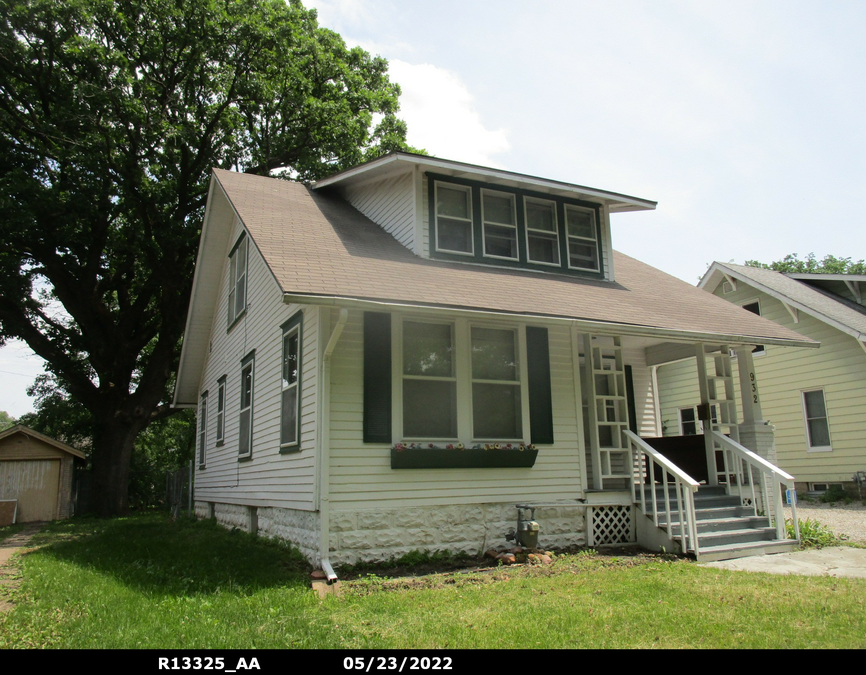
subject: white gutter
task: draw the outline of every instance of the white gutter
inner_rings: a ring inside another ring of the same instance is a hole
[[[329,559],[329,537],[330,531],[329,512],[330,462],[330,358],[340,338],[348,318],[348,309],[341,307],[339,317],[324,351],[319,375],[320,393],[320,421],[318,438],[319,480],[320,541],[319,548],[322,569],[326,573],[329,584],[337,581],[337,576]]]
[[[628,324],[523,313],[515,313],[487,310],[474,310],[398,302],[360,299],[340,296],[325,296],[285,293],[283,297],[284,302],[314,305],[364,309],[374,311],[385,311],[397,309],[410,313],[437,314],[443,316],[459,315],[479,319],[502,318],[512,320],[528,320],[541,325],[575,325],[580,331],[602,335],[627,335],[716,344],[743,344],[748,345],[765,344],[794,347],[817,348],[821,345],[816,341],[774,338],[756,335],[750,336],[713,333]]]

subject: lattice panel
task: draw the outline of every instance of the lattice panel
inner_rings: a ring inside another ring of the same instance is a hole
[[[592,523],[593,545],[624,543],[630,543],[635,541],[635,532],[632,517],[632,507],[623,505],[616,505],[612,506],[592,506]]]

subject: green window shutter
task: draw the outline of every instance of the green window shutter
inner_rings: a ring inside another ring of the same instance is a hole
[[[391,327],[391,315],[386,313],[364,312],[364,370],[363,374],[364,388],[363,439],[364,443],[391,443]]]
[[[530,428],[531,444],[550,444],[554,443],[550,365],[548,334],[548,329],[540,327],[526,327]]]

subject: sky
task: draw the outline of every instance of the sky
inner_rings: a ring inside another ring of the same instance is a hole
[[[655,211],[612,215],[613,247],[694,285],[712,261],[778,260],[790,253],[866,258],[866,218],[856,202],[866,187],[866,4],[860,0],[809,1],[795,0],[636,0],[519,2],[438,0],[434,3],[381,0],[307,0],[304,5],[318,9],[320,24],[341,34],[350,46],[359,46],[390,61],[390,78],[402,87],[400,116],[407,121],[409,143],[436,156],[585,185],[657,201]],[[0,409],[17,416],[33,408],[24,390],[42,370],[41,361],[19,344],[0,349]]]

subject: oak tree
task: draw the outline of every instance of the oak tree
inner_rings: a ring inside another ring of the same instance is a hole
[[[386,60],[345,45],[339,35],[317,26],[316,13],[291,0],[0,0],[0,339],[21,338],[48,363],[46,367],[60,391],[87,411],[91,436],[94,493],[103,516],[126,511],[128,475],[134,439],[149,423],[172,413],[167,403],[185,320],[210,171],[218,167],[307,181],[405,146],[405,124],[397,118],[399,88],[388,79]]]

